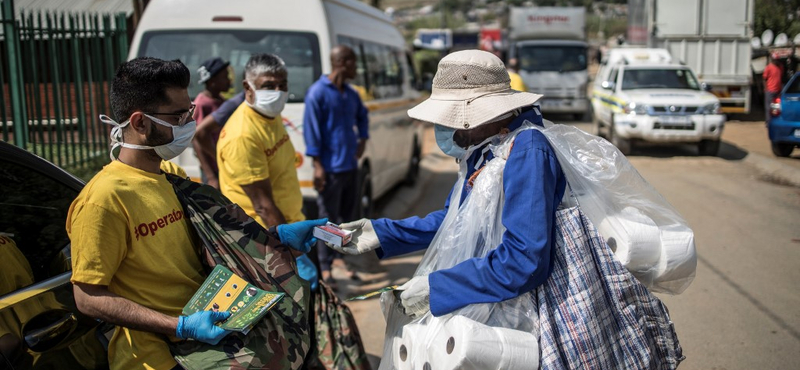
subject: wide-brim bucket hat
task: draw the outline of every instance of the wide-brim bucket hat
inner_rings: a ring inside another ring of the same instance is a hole
[[[432,85],[432,93],[429,98],[408,111],[408,115],[412,118],[456,129],[471,129],[490,122],[499,117],[516,109],[532,105],[540,99],[542,95],[511,90],[509,75],[503,62],[494,54],[479,50],[466,50],[449,54],[440,61]]]

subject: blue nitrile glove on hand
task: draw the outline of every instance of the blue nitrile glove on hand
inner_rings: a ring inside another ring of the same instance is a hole
[[[214,323],[228,319],[232,314],[228,312],[201,311],[188,316],[180,316],[176,331],[176,336],[181,339],[192,339],[213,345],[218,344],[220,340],[224,338],[230,331],[221,328]]]
[[[318,241],[313,236],[313,228],[317,226],[324,226],[327,222],[327,218],[323,219],[302,221],[289,224],[284,224],[277,226],[278,235],[282,243],[294,249],[305,253],[309,252],[311,247]]]

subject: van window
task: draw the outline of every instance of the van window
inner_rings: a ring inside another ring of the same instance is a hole
[[[318,38],[314,33],[255,30],[188,30],[184,31],[153,31],[145,33],[142,37],[141,45],[138,55],[170,60],[179,59],[188,67],[192,75],[189,87],[189,96],[194,97],[205,88],[197,82],[199,78],[197,70],[202,62],[214,56],[230,62],[234,75],[232,86],[237,92],[242,90],[241,80],[247,60],[254,53],[273,53],[281,57],[286,62],[289,84],[289,102],[303,102],[307,89],[321,76],[321,64]]]
[[[362,95],[362,100],[382,99],[402,96],[403,92],[402,88],[404,76],[401,62],[403,53],[402,49],[345,36],[338,36],[339,44],[347,45],[356,50],[359,58],[358,67],[359,77],[354,82],[364,81],[365,91]]]
[[[362,44],[357,40],[353,38],[344,36],[338,36],[338,44],[350,47],[356,55],[357,73],[355,78],[349,84],[357,91],[358,91],[362,101],[367,101],[372,100],[375,98],[367,93],[367,87],[368,85],[366,68],[363,55],[364,53]]]

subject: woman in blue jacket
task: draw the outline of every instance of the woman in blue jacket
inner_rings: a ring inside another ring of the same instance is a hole
[[[402,287],[401,302],[406,312],[415,317],[424,315],[429,309],[434,316],[444,315],[471,304],[500,302],[529,292],[544,282],[550,274],[555,235],[555,212],[564,194],[566,181],[554,152],[544,135],[536,130],[524,130],[517,135],[507,161],[503,176],[504,205],[501,219],[505,229],[501,243],[484,257],[469,259],[451,268],[436,271],[427,276],[414,277]],[[511,90],[509,75],[502,61],[491,53],[474,50],[451,53],[440,61],[430,98],[408,111],[409,117],[434,124],[437,144],[444,153],[468,164],[467,180],[492,158],[492,153],[478,148],[467,157],[467,150],[496,135],[505,135],[519,129],[526,120],[542,126],[542,117],[536,103],[542,95]],[[345,254],[359,254],[374,250],[381,259],[412,252],[428,247],[440,226],[451,204],[461,204],[470,190],[465,180],[460,199],[447,199],[443,209],[421,217],[413,217],[401,220],[379,219],[363,219],[340,225],[354,232],[351,243],[336,249]]]

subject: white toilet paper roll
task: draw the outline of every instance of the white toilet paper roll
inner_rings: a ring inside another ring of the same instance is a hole
[[[645,278],[654,274],[662,255],[659,228],[652,219],[633,207],[626,207],[618,214],[606,217],[597,227],[599,233],[613,249],[616,257],[626,268],[642,280],[650,281],[653,277]]]
[[[655,278],[653,290],[657,292],[662,292],[678,294],[684,291],[692,281],[695,275],[697,262],[693,231],[684,225],[674,225],[661,228],[662,254],[660,259]]]
[[[443,329],[438,331],[428,348],[428,360],[431,369],[442,370],[489,370],[493,369],[516,370],[528,370],[538,368],[539,360],[539,350],[537,338],[532,334],[521,331],[487,326],[462,316],[454,316],[445,323]]]
[[[400,337],[393,340],[393,345],[392,352],[393,362],[397,370],[412,370],[417,368],[415,365],[415,358],[424,353],[425,344],[416,338],[423,336],[425,331],[427,330],[426,326],[418,324],[409,324],[404,326]]]

